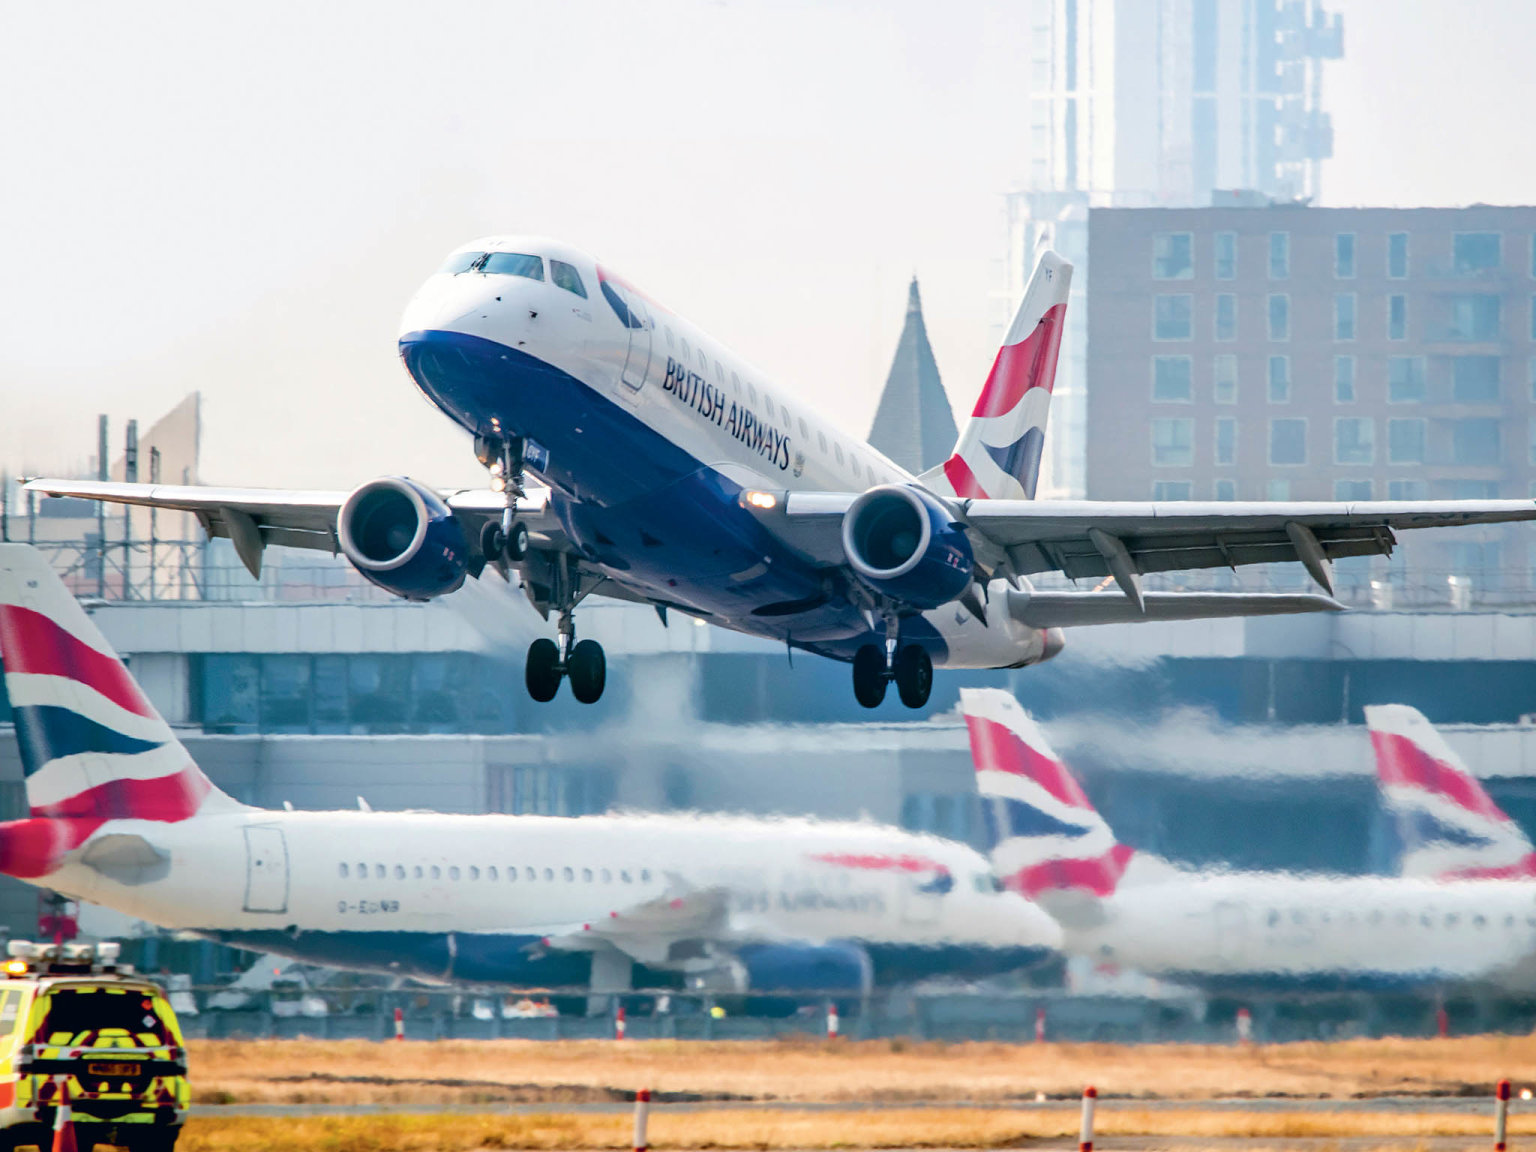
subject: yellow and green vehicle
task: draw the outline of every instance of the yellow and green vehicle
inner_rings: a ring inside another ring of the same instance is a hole
[[[94,1143],[118,1145],[134,1152],[168,1152],[173,1149],[186,1115],[189,1097],[185,1047],[177,1020],[160,985],[117,964],[117,945],[44,945],[12,940],[0,980],[0,1150],[36,1145],[50,1149],[57,1110],[67,1100],[75,1126],[76,1144],[83,1152]]]

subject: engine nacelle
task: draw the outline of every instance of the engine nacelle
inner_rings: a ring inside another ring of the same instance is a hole
[[[470,551],[458,518],[435,492],[406,477],[385,477],[363,484],[350,495],[338,513],[337,531],[340,547],[349,560],[368,580],[392,593],[411,600],[428,600],[457,590],[465,581]]]
[[[748,988],[754,992],[807,993],[812,992],[865,993],[871,988],[873,978],[871,961],[866,951],[857,945],[844,943],[812,944],[765,943],[745,946],[738,951],[738,958],[746,971]]]
[[[918,488],[902,485],[881,485],[866,491],[855,500],[843,518],[842,543],[848,562],[860,580],[876,592],[919,610],[928,610],[953,601],[965,592],[973,580],[974,558],[968,537],[941,501]]]

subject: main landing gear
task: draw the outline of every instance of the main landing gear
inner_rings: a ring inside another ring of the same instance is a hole
[[[899,645],[897,619],[888,616],[885,622],[885,648],[872,644],[863,645],[856,651],[853,663],[853,680],[856,699],[865,708],[875,708],[883,702],[889,683],[894,679],[902,703],[910,708],[921,708],[929,701],[933,680],[932,662],[925,649],[916,644]]]
[[[557,695],[562,678],[568,678],[573,696],[580,702],[588,704],[595,703],[603,693],[606,677],[606,658],[602,646],[596,641],[589,639],[574,642],[574,623],[572,610],[561,611],[558,642],[545,637],[534,640],[528,651],[525,672],[526,689],[535,701],[548,702]]]

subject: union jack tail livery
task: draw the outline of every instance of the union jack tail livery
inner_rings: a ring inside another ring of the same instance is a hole
[[[206,805],[230,808],[237,803],[213,787],[137,686],[124,665],[39,552],[22,544],[0,544],[0,663],[16,729],[30,815],[25,819],[0,823],[0,872],[31,879],[52,872],[65,853],[82,845],[101,825],[113,819],[177,822],[189,818]]]
[[[1073,265],[1048,250],[1041,257],[968,423],[963,429],[955,451],[944,464],[919,478],[934,491],[963,498],[1034,499],[1053,385],[1064,324]]]
[[[1402,874],[1441,880],[1536,878],[1536,851],[1526,834],[1501,810],[1435,728],[1420,712],[1406,705],[1382,705],[1364,709],[1375,755],[1379,785],[1386,807],[1395,816],[1402,847]]]
[[[1078,782],[1050,746],[1040,729],[1010,694],[996,689],[961,689],[961,708],[966,719],[993,863],[1005,885],[1031,899],[1055,892],[1098,898],[1112,895],[1133,855],[1133,849],[1116,842],[1113,832],[1093,807]]]

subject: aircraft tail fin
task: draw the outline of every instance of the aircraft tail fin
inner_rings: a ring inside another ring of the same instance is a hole
[[[961,709],[966,719],[993,864],[1005,885],[1031,899],[1056,893],[1082,899],[1107,897],[1115,891],[1133,855],[1133,849],[1116,841],[1114,834],[1035,723],[1009,693],[994,689],[961,689]]]
[[[213,786],[144,695],[130,673],[41,553],[26,544],[0,544],[0,659],[20,752],[30,817],[0,824],[0,872],[30,878],[48,874],[66,853],[80,846],[104,823],[115,818],[179,823],[208,806],[233,807],[238,803]]]
[[[1405,705],[1381,705],[1364,708],[1376,760],[1378,782],[1385,806],[1395,816],[1402,849],[1401,871],[1404,875],[1438,879],[1506,879],[1536,877],[1536,848],[1516,823],[1502,810],[1432,724],[1417,710]]]
[[[975,407],[949,460],[918,478],[936,493],[964,498],[1034,498],[1044,444],[1047,419],[1063,332],[1073,266],[1053,251],[1043,252]]]

